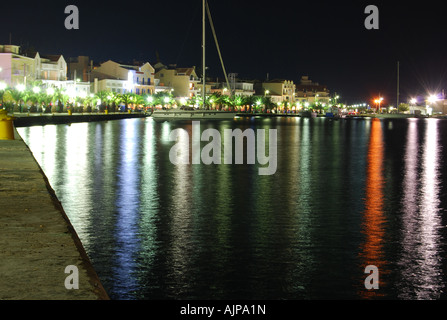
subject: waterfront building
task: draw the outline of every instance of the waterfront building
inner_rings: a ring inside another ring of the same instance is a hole
[[[110,60],[103,63],[98,67],[91,70],[92,88],[91,92],[96,93],[100,91],[108,91],[122,94],[125,93],[134,93],[139,95],[155,93],[155,78],[154,69],[151,64],[147,62],[141,65],[129,65],[123,64]]]
[[[162,82],[160,85],[160,79],[155,78],[154,80],[155,82],[155,93],[159,93],[161,92],[171,94],[169,93],[173,92],[173,88],[171,87],[165,86]]]
[[[229,84],[225,81],[221,81],[217,78],[216,81],[211,81],[211,93],[218,93],[222,95],[230,95],[246,97],[247,96],[252,96],[255,94],[254,85],[253,81],[238,79],[236,78],[236,74],[229,74]]]
[[[415,110],[419,110],[421,114],[428,115],[438,115],[443,114],[443,115],[447,114],[447,100],[444,97],[440,98],[435,101],[431,101],[428,98],[426,102],[425,100],[425,105],[419,107],[414,105],[410,106],[410,113],[414,114]]]
[[[90,83],[87,81],[81,81],[81,79],[73,80],[67,80],[67,63],[62,55],[42,55],[37,52],[28,52],[27,55],[20,53],[20,46],[12,45],[0,45],[0,81],[5,82],[7,86],[12,87],[19,85],[31,86],[32,85],[37,85],[44,89],[52,87],[61,89],[67,93],[70,97],[86,97],[90,92]]]
[[[311,81],[308,76],[302,76],[300,82],[296,87],[296,91],[295,98],[298,103],[302,105],[308,103],[311,105],[317,104],[322,105],[329,105],[330,101],[330,91],[328,90],[326,85],[321,85],[318,83]]]
[[[68,80],[75,80],[79,79],[79,81],[84,82],[90,82],[91,70],[93,70],[93,61],[87,56],[80,56],[76,57],[72,57],[68,59],[67,68],[68,66],[67,77]]]
[[[274,80],[269,80],[262,83],[262,94],[267,97],[270,97],[273,103],[281,103],[285,102],[294,103],[295,101],[295,92],[296,86],[292,80],[278,79],[272,79]]]
[[[155,74],[155,78],[159,80],[158,87],[160,91],[165,87],[169,88],[174,97],[178,98],[182,98],[189,99],[197,95],[201,92],[201,87],[203,86],[200,82],[200,80],[197,76],[196,71],[194,65],[193,67],[179,68],[175,65],[167,66],[161,64]],[[210,92],[211,86],[206,84],[207,92]]]
[[[27,85],[31,84],[36,81],[39,81],[44,84],[48,82],[59,82],[66,81],[67,65],[63,55],[41,55],[37,52],[30,56],[20,54],[20,46],[12,45],[0,45],[0,81],[5,82],[9,87],[14,87],[20,84]]]

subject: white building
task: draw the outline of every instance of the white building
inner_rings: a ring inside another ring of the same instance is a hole
[[[109,61],[103,63],[98,67],[92,70],[91,75],[91,79],[93,79],[92,92],[96,93],[102,91],[107,91],[119,93],[135,93],[140,95],[145,94],[151,94],[155,93],[155,86],[154,69],[148,62],[140,66],[126,65],[109,60]]]
[[[0,81],[6,83],[8,87],[15,87],[20,84],[27,86],[32,86],[37,80],[44,89],[51,87],[63,89],[70,95],[83,96],[87,96],[90,92],[90,84],[86,82],[67,81],[67,63],[62,55],[41,55],[37,52],[33,57],[29,57],[19,54],[20,47],[13,45],[0,45]]]

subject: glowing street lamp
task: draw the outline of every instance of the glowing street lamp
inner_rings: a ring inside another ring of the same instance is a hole
[[[25,89],[25,85],[23,84],[18,84],[16,87],[16,88],[19,92],[23,92]]]
[[[438,100],[438,99],[437,95],[433,94],[429,96],[427,100],[429,104],[429,105],[426,106],[426,113],[429,115],[433,114],[432,113],[433,108],[429,106],[435,104]]]
[[[375,100],[374,102],[379,105],[378,106],[379,112],[380,110],[380,105],[383,100],[383,99],[381,96],[380,98]]]
[[[436,95],[430,95],[427,100],[428,100],[428,102],[432,104],[436,102],[438,99]]]
[[[169,97],[165,97],[163,100],[165,104],[169,104],[170,100]]]

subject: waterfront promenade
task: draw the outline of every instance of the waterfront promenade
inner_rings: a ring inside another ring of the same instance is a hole
[[[27,146],[15,131],[15,140],[0,140],[0,300],[96,300],[109,299],[60,203],[57,199],[44,174]],[[76,266],[79,272],[79,289],[67,289],[65,285],[66,279],[73,276],[73,272],[65,273],[66,266]]]

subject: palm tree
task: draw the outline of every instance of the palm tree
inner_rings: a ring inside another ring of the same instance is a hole
[[[47,112],[48,108],[48,106],[52,103],[54,99],[54,95],[46,93],[44,93],[43,96],[43,100],[42,100],[46,108],[45,112]],[[51,111],[50,109],[49,111]]]
[[[156,105],[161,105],[163,106],[167,104],[169,105],[172,104],[173,100],[173,97],[171,93],[163,92],[158,92],[153,95],[153,104]]]
[[[3,101],[4,95],[6,91],[6,83],[2,82],[1,84],[0,82],[0,97],[2,101],[1,104],[2,108],[4,107],[3,105]]]
[[[101,112],[105,110],[107,105],[107,100],[109,93],[110,92],[103,91],[99,91],[94,95],[94,99],[93,100],[100,103],[100,109],[99,111]]]
[[[237,108],[240,112],[242,105],[243,107],[244,102],[242,97],[238,95],[234,95],[236,96],[228,97],[226,100],[228,105],[234,107],[232,108]]]
[[[128,109],[128,105],[132,103],[132,97],[130,93],[123,93],[125,94],[120,94],[120,99],[123,104],[124,102],[125,108],[124,112],[125,111],[126,113]]]
[[[11,88],[8,90],[12,99],[16,104],[19,108],[18,112],[19,111],[22,112],[22,110],[21,103],[23,99],[23,91],[19,90],[16,88]]]
[[[144,96],[135,94],[134,99],[136,106],[142,106],[144,107],[147,103],[147,101]]]
[[[57,106],[54,111],[61,113],[66,105],[69,99],[69,96],[66,94],[64,92],[61,88],[55,88],[54,91],[53,97],[53,101],[57,102]]]
[[[267,111],[267,110],[271,110],[274,106],[273,102],[272,101],[271,97],[269,97],[265,96],[264,98],[263,96],[264,113],[268,112]]]
[[[246,96],[241,99],[243,99],[243,103],[244,105],[248,105],[249,107],[249,113],[252,113],[252,107],[255,103],[256,101],[254,96]]]

